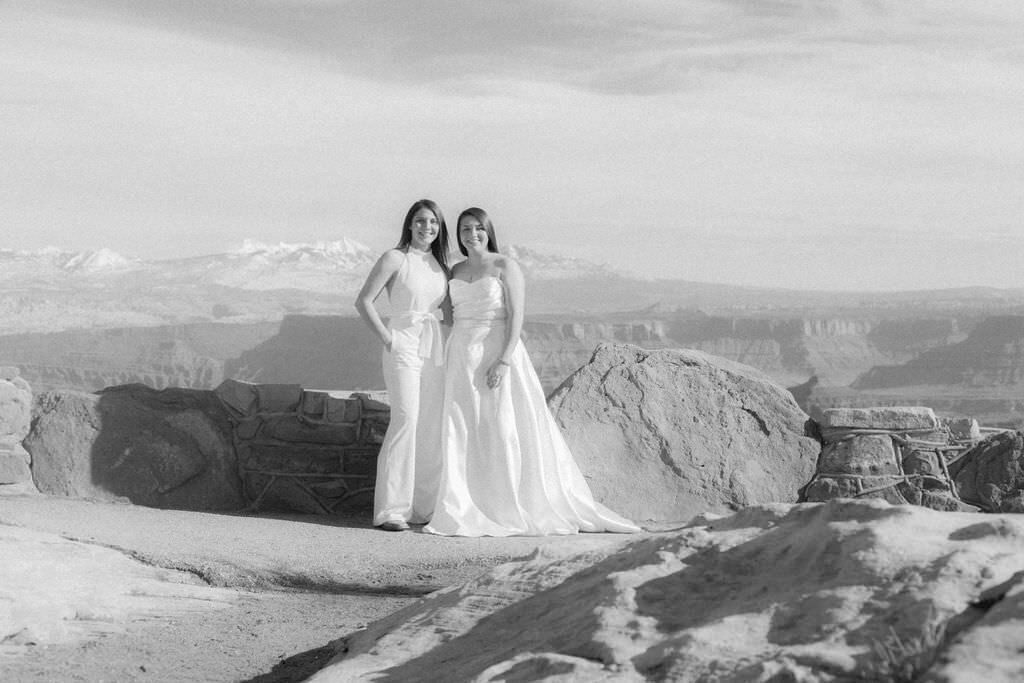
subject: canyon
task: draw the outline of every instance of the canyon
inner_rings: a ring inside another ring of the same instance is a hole
[[[1018,427],[1024,417],[1024,291],[982,288],[895,292],[798,291],[643,278],[582,260],[512,246],[507,250],[520,262],[527,277],[528,308],[523,337],[547,393],[588,360],[600,342],[625,342],[649,349],[690,348],[753,366],[790,390],[812,418],[828,407],[879,405],[928,405],[945,415],[967,415],[993,426]],[[14,365],[37,390],[62,388],[95,391],[111,385],[139,383],[152,387],[212,388],[225,379],[293,383],[322,389],[382,389],[377,342],[354,314],[352,300],[376,255],[351,239],[311,245],[262,245],[250,242],[237,252],[169,261],[128,259],[106,250],[74,254],[50,250],[28,253],[0,249],[0,365]]]

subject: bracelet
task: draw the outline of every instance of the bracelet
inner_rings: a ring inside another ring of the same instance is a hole
[[[495,362],[498,364],[508,366],[510,365],[509,362],[506,361],[501,359],[499,359]]]

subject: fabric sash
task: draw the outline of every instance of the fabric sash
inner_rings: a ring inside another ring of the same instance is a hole
[[[442,333],[439,321],[435,314],[428,312],[409,311],[392,317],[389,322],[389,327],[393,330],[408,330],[419,326],[419,342],[418,355],[423,358],[428,358],[433,360],[435,366],[442,366],[444,357]]]

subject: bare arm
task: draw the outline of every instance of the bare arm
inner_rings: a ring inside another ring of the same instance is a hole
[[[520,340],[524,320],[525,286],[524,280],[521,270],[516,262],[510,259],[503,258],[495,264],[500,272],[502,284],[505,292],[505,304],[508,316],[506,324],[506,339],[501,353],[487,371],[487,380],[490,387],[494,388],[498,386],[507,373],[512,354]]]
[[[502,275],[502,282],[505,289],[505,303],[508,317],[506,325],[507,334],[505,345],[499,359],[506,364],[510,361],[515,345],[519,342],[524,322],[525,288],[524,278],[521,270],[517,263],[510,259],[504,259],[498,264]]]
[[[381,341],[384,346],[390,350],[391,341],[391,334],[381,318],[374,303],[386,287],[400,267],[405,256],[395,248],[384,253],[373,267],[355,301],[355,307],[363,321],[371,328]]]

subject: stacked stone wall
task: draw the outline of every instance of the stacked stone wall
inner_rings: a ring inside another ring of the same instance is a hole
[[[895,504],[915,504],[938,510],[971,510],[976,508],[961,501],[948,466],[981,439],[981,432],[976,421],[969,419],[940,421],[930,407],[875,407],[871,408],[837,408],[824,410],[820,423],[823,444],[815,476],[802,490],[801,501],[817,502],[840,498],[879,498]]]
[[[304,389],[296,384],[255,384],[226,380],[214,392],[229,411],[234,428],[234,443],[242,484],[242,492],[251,509],[272,508],[329,514],[348,507],[366,507],[372,494],[378,452],[389,421],[390,410],[380,394],[337,392]]]

